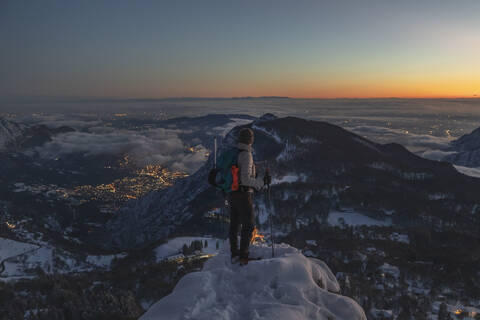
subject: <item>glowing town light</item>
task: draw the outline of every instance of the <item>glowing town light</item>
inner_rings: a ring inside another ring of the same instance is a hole
[[[17,227],[15,225],[8,222],[6,222],[7,227],[10,229],[14,229]]]

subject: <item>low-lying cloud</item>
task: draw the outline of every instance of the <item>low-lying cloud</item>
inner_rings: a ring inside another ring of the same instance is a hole
[[[420,155],[425,158],[427,159],[441,161],[439,160],[443,160],[446,156],[452,155],[457,153],[456,151],[452,151],[434,150],[427,150],[420,154]]]
[[[348,129],[355,133],[366,137],[380,143],[389,143],[394,142],[399,143],[414,151],[422,150],[423,151],[435,149],[442,150],[449,148],[451,139],[446,137],[441,137],[424,134],[418,134],[412,133],[406,130],[396,129],[374,126],[356,126]]]
[[[206,160],[208,150],[201,145],[196,146],[195,152],[188,151],[182,140],[178,135],[184,131],[159,128],[142,131],[118,130],[111,132],[102,132],[102,130],[94,130],[97,132],[71,132],[54,136],[52,140],[42,146],[35,149],[39,154],[43,158],[53,159],[64,155],[78,153],[88,156],[92,156],[104,154],[119,155],[128,154],[139,167],[148,164],[159,164],[175,170],[191,173],[195,172]]]
[[[102,121],[97,115],[91,114],[69,113],[58,113],[46,114],[41,113],[37,114],[32,114],[17,116],[16,121],[24,123],[30,125],[44,125],[50,128],[57,128],[63,126],[67,126],[79,130],[102,125]]]

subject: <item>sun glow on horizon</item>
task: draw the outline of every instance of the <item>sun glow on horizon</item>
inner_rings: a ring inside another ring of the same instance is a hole
[[[13,1],[3,8],[0,32],[4,35],[0,55],[0,97],[17,96],[112,97],[123,99],[131,98],[281,96],[300,98],[446,98],[459,97],[470,98],[480,96],[480,19],[480,1],[466,0],[460,5],[450,1],[423,1],[407,0],[399,2],[372,1],[369,6],[357,1],[305,1],[300,4],[288,1],[259,1],[247,0],[242,2],[215,2],[213,8],[202,3],[153,2],[147,5],[125,2],[106,1],[97,7],[87,2],[71,2],[46,6],[29,6]],[[26,22],[20,17],[35,16]]]

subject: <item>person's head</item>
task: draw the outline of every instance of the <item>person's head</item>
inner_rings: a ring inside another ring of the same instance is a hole
[[[254,134],[252,130],[248,128],[245,128],[241,129],[238,135],[238,141],[239,143],[243,143],[248,145],[252,145],[254,140]]]

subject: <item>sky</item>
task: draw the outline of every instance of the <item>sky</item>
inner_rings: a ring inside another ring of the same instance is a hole
[[[33,96],[99,98],[229,97],[250,96],[285,96],[302,98],[427,97],[480,97],[480,0],[405,0],[401,1],[369,0],[295,1],[291,0],[193,1],[125,1],[121,0],[103,1],[43,1],[1,0],[0,5],[0,97],[24,97]]]

